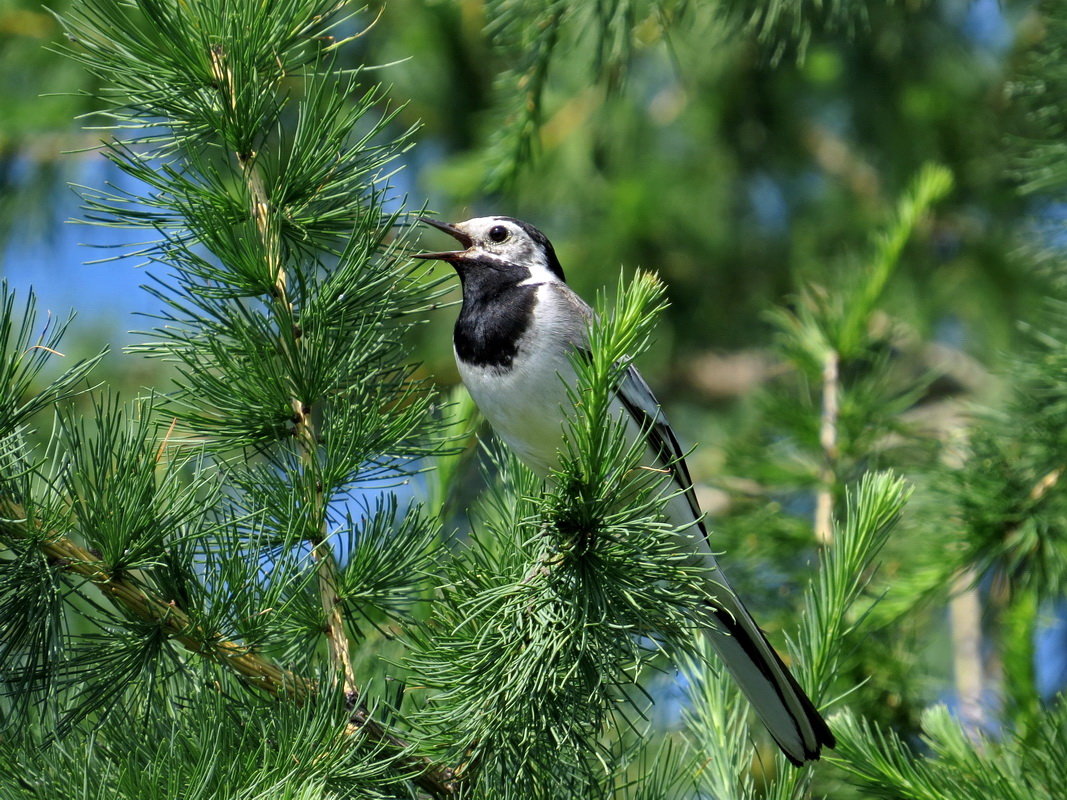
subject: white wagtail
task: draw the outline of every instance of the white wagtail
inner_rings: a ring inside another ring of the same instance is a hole
[[[443,260],[453,265],[462,282],[463,302],[454,330],[454,351],[460,375],[475,402],[497,434],[531,469],[544,476],[559,465],[565,409],[570,403],[565,382],[576,380],[569,352],[585,346],[592,309],[566,285],[563,271],[550,241],[534,226],[510,217],[494,216],[447,224],[428,219],[421,220],[458,239],[464,250],[418,254],[418,258]],[[832,732],[721,573],[708,545],[706,531],[682,451],[651,390],[634,366],[629,366],[615,391],[614,414],[632,420],[631,435],[647,437],[650,467],[667,473],[673,490],[664,512],[673,524],[695,531],[689,538],[709,567],[706,609],[698,616],[709,632],[709,640],[789,760],[796,765],[819,758],[822,745],[835,746]]]

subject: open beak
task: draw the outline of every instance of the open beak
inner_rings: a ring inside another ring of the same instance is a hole
[[[441,222],[420,216],[419,221],[432,226],[448,234],[454,238],[463,246],[464,250],[435,252],[415,254],[411,257],[422,259],[434,259],[448,261],[454,261],[462,257],[467,249],[471,247],[473,242],[470,236],[451,224]]]

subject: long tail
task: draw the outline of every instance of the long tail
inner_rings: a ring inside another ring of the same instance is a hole
[[[835,738],[823,718],[777,654],[719,569],[707,540],[707,533],[682,449],[651,391],[636,370],[631,366],[617,389],[615,415],[630,421],[632,437],[643,437],[647,446],[647,462],[657,476],[666,472],[671,478],[663,483],[663,490],[672,493],[664,508],[666,517],[677,525],[697,553],[711,566],[705,616],[709,640],[786,756],[795,766],[819,758],[822,746],[835,747]]]
[[[713,594],[706,602],[710,624],[707,630],[708,639],[787,758],[796,766],[819,758],[822,746],[835,747],[835,737],[810,699],[782,661],[743,604],[722,576],[721,571],[716,570]]]

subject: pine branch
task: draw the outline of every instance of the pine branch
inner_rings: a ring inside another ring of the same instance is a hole
[[[643,272],[629,283],[622,282],[614,304],[601,297],[586,353],[576,354],[575,414],[567,420],[560,468],[547,488],[512,456],[496,457],[501,482],[479,515],[469,542],[449,567],[441,598],[433,605],[431,618],[416,631],[409,668],[431,695],[412,721],[452,762],[476,795],[506,784],[514,798],[596,797],[612,773],[609,765],[629,759],[634,743],[626,738],[601,735],[612,723],[619,733],[639,730],[647,701],[636,681],[643,667],[658,656],[671,656],[691,648],[691,608],[700,602],[705,568],[694,563],[683,535],[663,521],[659,476],[642,469],[643,443],[630,444],[623,422],[612,415],[610,398],[621,375],[646,345],[664,291],[655,277]]]
[[[331,663],[342,680],[345,694],[354,704],[359,693],[352,665],[347,629],[338,592],[338,566],[327,536],[326,502],[321,477],[311,481],[302,481],[312,495],[306,499],[314,520],[318,520],[319,533],[312,540],[312,556],[317,564],[317,576]],[[298,351],[304,340],[295,319],[294,308],[288,292],[288,275],[281,258],[282,244],[280,233],[273,223],[275,218],[256,157],[256,152],[235,152],[250,201],[250,214],[254,221],[265,256],[268,274],[275,277],[271,307],[274,311],[279,329],[290,333],[280,337],[279,346],[294,351]],[[313,474],[316,470],[315,454],[318,446],[312,414],[314,410],[309,400],[295,396],[291,397],[294,425],[293,436],[298,445],[303,470]],[[238,110],[238,97],[224,48],[216,43],[211,50],[211,68],[220,91],[233,112]],[[299,363],[299,353],[291,352],[287,361],[292,364]]]
[[[1067,170],[1064,157],[1067,151],[1064,133],[1067,120],[1062,99],[1067,88],[1067,67],[1064,63],[1063,49],[1067,40],[1067,10],[1062,3],[1055,0],[1042,0],[1031,8],[1033,36],[1035,40],[1022,53],[1012,81],[1006,85],[1013,105],[1021,114],[1021,119],[1014,124],[1010,137],[1005,137],[1015,178],[1019,181],[1022,194],[1055,197],[1067,183]]]
[[[536,34],[531,46],[526,49],[523,58],[525,65],[517,76],[509,76],[507,80],[509,92],[519,88],[519,103],[503,123],[489,149],[499,151],[500,155],[492,157],[493,163],[487,179],[486,191],[497,191],[511,186],[522,169],[533,161],[537,151],[536,143],[542,124],[544,99],[552,58],[558,44],[563,21],[569,8],[566,0],[552,0],[543,8],[538,8],[536,19],[517,26],[520,30],[535,30]],[[497,37],[505,23],[497,18],[495,25]]]
[[[504,109],[488,147],[485,187],[490,193],[511,188],[525,169],[529,168],[538,157],[550,91],[565,81],[553,82],[557,64],[568,59],[590,76],[580,84],[585,91],[591,83],[610,92],[623,85],[633,65],[635,49],[650,44],[661,45],[667,41],[672,28],[690,22],[687,4],[679,0],[609,0],[595,3],[572,0],[553,0],[537,3],[521,3],[510,0],[494,0],[486,4],[486,31],[492,44],[514,65],[501,73],[497,81],[498,105]],[[580,95],[570,97],[570,102],[583,106],[587,101]]]
[[[330,546],[331,502],[345,498],[360,481],[404,473],[406,460],[427,454],[429,394],[413,382],[402,337],[409,313],[434,296],[434,282],[419,281],[399,262],[403,236],[390,237],[400,212],[383,213],[388,164],[406,145],[405,133],[386,130],[396,112],[371,115],[381,99],[376,88],[359,92],[353,74],[334,69],[331,31],[355,17],[335,0],[284,0],[270,4],[208,0],[176,5],[162,0],[86,0],[70,14],[71,54],[107,81],[100,94],[120,139],[105,144],[105,156],[147,189],[139,196],[112,189],[86,193],[94,222],[152,229],[162,236],[141,252],[174,270],[171,277],[152,286],[163,324],[140,351],[178,361],[179,377],[167,409],[202,445],[229,486],[222,513],[233,530],[198,532],[200,544],[148,534],[141,558],[150,564],[143,586],[104,557],[81,563],[96,585],[138,619],[160,625],[183,646],[224,663],[235,672],[265,670],[274,677],[247,681],[274,695],[293,694],[278,681],[293,675],[300,693],[326,690],[258,655],[269,646],[312,669],[324,633],[331,675],[338,679],[351,712],[350,734],[361,731],[428,792],[446,794],[454,790],[451,771],[410,754],[410,747],[372,718],[351,658],[351,615],[376,607],[389,614],[420,581],[397,570],[425,573],[428,531],[416,512],[396,525],[394,503],[363,519],[341,510],[354,546],[343,570]],[[170,579],[161,565],[170,565],[198,601],[182,609],[164,601]],[[143,532],[107,530],[114,550]],[[141,520],[151,518],[155,495],[148,481]],[[117,630],[138,645],[153,626],[127,631]],[[242,615],[250,598],[270,598]],[[206,561],[206,575],[194,574],[198,557]],[[213,634],[232,626],[237,635]],[[301,553],[310,542],[311,564]]]
[[[953,678],[959,703],[959,717],[970,733],[977,732],[984,727],[985,716],[983,700],[985,688],[982,652],[982,613],[981,600],[975,584],[979,578],[971,570],[964,570],[959,573],[953,583],[949,609],[952,644]]]
[[[33,542],[52,564],[67,573],[84,578],[115,604],[139,619],[159,626],[191,652],[221,664],[238,675],[251,686],[275,696],[300,704],[319,690],[314,682],[281,667],[244,646],[203,629],[175,602],[166,600],[142,586],[132,576],[119,576],[102,560],[67,537],[50,535],[44,536],[38,531],[28,532],[24,509],[10,501],[0,500],[0,530],[11,538]],[[350,735],[363,734],[373,743],[388,747],[395,755],[398,768],[415,773],[412,780],[422,788],[439,797],[451,795],[457,790],[453,770],[410,753],[410,745],[373,719],[368,708],[361,704],[354,708],[347,731]]]
[[[880,344],[872,329],[872,319],[901,260],[903,249],[935,202],[945,196],[952,187],[952,174],[939,165],[929,164],[922,168],[898,201],[891,221],[873,237],[871,252],[862,268],[851,268],[845,286],[833,293],[810,287],[800,297],[795,310],[777,310],[770,315],[779,329],[779,346],[801,374],[821,386],[821,399],[817,414],[817,426],[804,421],[814,433],[818,448],[814,470],[816,505],[813,520],[814,537],[822,545],[832,544],[832,520],[842,478],[851,462],[865,455],[841,418],[842,410],[858,391],[857,380],[845,381],[848,368],[866,359],[876,363]],[[899,395],[894,404],[902,405]],[[893,407],[887,397],[885,406]]]
[[[738,17],[743,27],[755,33],[757,39],[766,49],[766,58],[774,65],[790,54],[798,63],[803,61],[813,36],[818,32],[827,32],[842,29],[850,36],[868,27],[869,4],[854,4],[840,0],[728,0],[723,7]]]
[[[25,514],[22,508],[7,501],[2,501],[3,532],[13,538],[33,541],[47,558],[64,571],[84,578],[117,604],[144,621],[161,625],[174,638],[192,652],[214,659],[230,668],[254,686],[269,693],[299,701],[314,689],[310,683],[256,655],[247,648],[209,633],[196,625],[186,613],[173,602],[169,602],[140,587],[133,578],[115,576],[105,562],[68,538],[60,536],[43,537],[38,533],[31,534],[25,530]]]
[[[856,608],[861,602],[870,571],[900,517],[911,491],[902,480],[889,473],[868,473],[848,492],[845,518],[834,523],[833,546],[821,550],[818,568],[805,590],[802,623],[790,638],[794,672],[818,708],[831,702],[831,691],[857,641],[871,630],[869,616]],[[685,666],[691,708],[686,712],[688,748],[694,759],[701,759],[710,742],[715,745],[713,763],[702,764],[699,773],[701,788],[711,796],[725,800],[749,800],[757,795],[750,773],[752,754],[746,738],[749,707],[718,665],[691,658]],[[812,770],[787,769],[784,757],[776,750],[765,770],[769,777],[759,795],[776,800],[792,800],[802,797],[812,778]],[[836,717],[830,726],[837,731]]]
[[[1046,712],[1036,724],[1033,737],[1008,730],[1000,733],[995,741],[982,735],[972,740],[943,704],[929,709],[922,716],[922,736],[925,753],[918,754],[896,734],[850,714],[840,715],[837,720],[839,734],[838,763],[850,773],[856,783],[882,796],[905,797],[928,800],[963,797],[980,797],[989,800],[1027,800],[1061,796],[1067,777],[1067,735],[1067,706],[1061,703]]]

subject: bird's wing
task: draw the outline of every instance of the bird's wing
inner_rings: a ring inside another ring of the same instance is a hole
[[[681,494],[705,538],[707,534],[689,471],[684,458],[685,454],[651,389],[636,368],[631,363],[625,369],[615,389],[616,396],[625,411],[646,437],[647,444],[657,457],[657,467],[668,470],[672,483]],[[588,325],[596,318],[593,309],[565,284],[549,284],[562,302],[570,304],[576,313],[566,317],[575,324],[562,333],[564,338],[581,353],[588,354]]]
[[[701,520],[702,513],[699,507],[683,451],[673,430],[652,391],[637,369],[631,363],[623,374],[616,388],[616,396],[626,411],[646,437],[647,443],[657,457],[657,467],[668,470],[672,482],[686,502],[705,537],[707,533]]]

